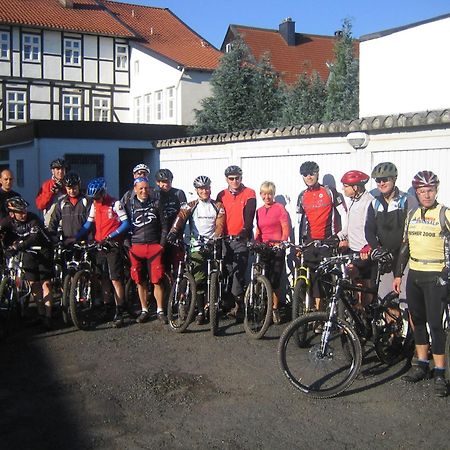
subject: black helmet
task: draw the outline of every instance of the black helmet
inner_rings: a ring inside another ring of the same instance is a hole
[[[50,163],[50,167],[51,169],[60,168],[67,168],[67,164],[64,159],[61,158],[57,158]]]
[[[227,178],[230,175],[235,175],[242,176],[243,173],[241,168],[240,167],[235,165],[232,165],[226,168],[224,173]]]
[[[73,172],[69,172],[64,176],[63,181],[64,185],[68,187],[79,186],[80,186],[81,182],[80,176],[77,173]]]
[[[171,182],[173,180],[173,176],[172,172],[168,169],[160,169],[156,172],[155,177],[156,181],[160,182],[161,181],[165,181],[167,180]]]
[[[393,163],[389,162],[383,162],[378,164],[374,167],[374,168],[371,175],[372,178],[395,177],[398,175],[398,171],[396,167]]]
[[[21,197],[20,196],[16,196],[8,199],[6,203],[8,211],[13,212],[21,212],[26,211],[26,210],[29,205],[29,203]]]
[[[195,188],[208,187],[211,185],[211,180],[209,177],[205,176],[200,176],[196,177],[193,183],[193,184]]]
[[[319,171],[319,167],[317,163],[313,161],[305,161],[300,167],[300,173],[302,176],[306,176],[314,173],[318,173]]]

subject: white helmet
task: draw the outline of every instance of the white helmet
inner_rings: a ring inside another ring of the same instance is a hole
[[[196,188],[205,187],[209,187],[211,184],[211,180],[209,177],[201,175],[201,176],[196,177],[193,183],[194,187]]]
[[[133,174],[139,171],[145,171],[149,174],[150,174],[150,170],[149,167],[145,164],[141,163],[137,165],[133,168]]]

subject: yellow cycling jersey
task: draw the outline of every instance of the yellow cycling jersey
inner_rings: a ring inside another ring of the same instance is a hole
[[[440,222],[440,211],[443,206],[438,204],[435,208],[428,209],[423,218],[421,208],[417,209],[412,216],[407,227],[407,237],[409,244],[410,258],[409,265],[410,269],[420,271],[442,271],[445,266],[444,245],[444,239],[442,235],[442,228]],[[450,210],[445,211],[446,218],[450,221]]]

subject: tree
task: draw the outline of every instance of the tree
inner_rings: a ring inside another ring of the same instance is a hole
[[[339,120],[353,119],[358,117],[359,113],[358,100],[359,102],[359,63],[355,56],[355,49],[351,31],[352,29],[351,21],[348,19],[344,19],[342,29],[338,37],[335,47],[335,60],[332,64],[330,70],[330,76],[327,88],[326,110],[324,119],[328,121]]]

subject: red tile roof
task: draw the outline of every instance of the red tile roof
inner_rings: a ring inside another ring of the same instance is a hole
[[[62,6],[59,0],[0,0],[0,24],[36,27],[44,29],[54,29],[138,39],[143,46],[187,68],[206,70],[212,70],[216,68],[222,53],[210,44],[167,9],[135,5],[104,0],[73,0],[73,8],[66,8]]]
[[[212,70],[217,67],[222,53],[190,28],[167,8],[148,7],[116,2],[107,1],[103,2],[116,16],[139,34],[144,40],[143,46],[172,60],[188,68]]]
[[[269,53],[272,66],[281,76],[284,81],[289,84],[294,84],[302,73],[311,75],[313,70],[317,71],[325,82],[328,78],[329,72],[326,63],[334,61],[334,45],[336,41],[335,36],[323,36],[307,34],[295,33],[295,45],[289,47],[286,42],[278,30],[255,28],[238,25],[230,25],[224,44],[229,40],[230,33],[235,36],[239,33],[255,57],[258,61],[265,53]]]
[[[122,25],[106,10],[94,0],[75,0],[72,8],[64,8],[58,0],[0,0],[0,24],[9,24],[36,27],[46,29],[55,29],[115,36],[132,37],[136,35]]]

